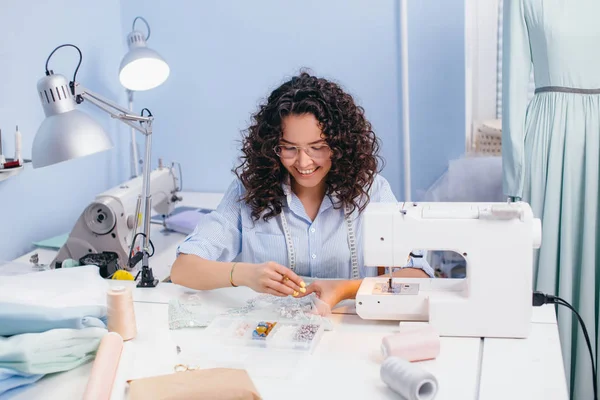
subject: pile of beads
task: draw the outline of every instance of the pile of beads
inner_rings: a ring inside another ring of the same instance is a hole
[[[314,324],[303,324],[298,328],[294,337],[294,340],[299,341],[305,342],[309,342],[313,340],[315,336],[319,329],[319,326]]]
[[[236,327],[235,332],[235,336],[240,337],[241,337],[245,336],[247,331],[251,328],[250,324],[246,323],[247,322],[242,322]]]
[[[254,330],[252,334],[253,338],[257,338],[259,339],[266,338],[276,324],[277,323],[265,322],[260,322]]]
[[[262,294],[252,299],[248,300],[246,304],[242,307],[230,309],[226,312],[230,315],[247,315],[254,311],[275,311],[280,317],[293,320],[297,320],[309,322],[315,321],[319,321],[323,318],[316,313],[314,305],[314,294],[298,299],[294,298],[290,296],[286,297],[280,297],[266,294]]]

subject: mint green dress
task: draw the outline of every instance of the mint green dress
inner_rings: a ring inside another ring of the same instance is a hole
[[[508,196],[522,199],[530,204],[536,216],[542,219],[542,246],[536,253],[534,267],[534,289],[559,296],[573,305],[585,321],[595,354],[598,338],[599,287],[600,268],[599,209],[600,90],[600,0],[504,0],[503,53],[503,127],[502,140],[504,193]],[[593,399],[593,393],[590,357],[582,331],[573,313],[560,305],[558,311],[559,330],[568,381],[573,399]],[[532,67],[537,92],[528,103],[528,83]]]

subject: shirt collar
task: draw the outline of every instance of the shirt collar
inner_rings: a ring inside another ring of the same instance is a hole
[[[291,179],[289,173],[285,175],[282,184],[282,188],[289,208],[291,206],[292,198]],[[332,204],[338,202],[338,198],[337,193],[326,193],[324,200],[324,202],[328,201]]]

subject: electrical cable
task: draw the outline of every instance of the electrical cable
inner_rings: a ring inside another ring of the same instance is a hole
[[[135,256],[132,256],[135,243],[136,239],[137,239],[138,235],[145,237],[147,236],[143,233],[139,232],[135,234],[130,247],[130,252],[129,250],[127,265],[131,268],[137,264],[141,259],[143,255],[143,253],[141,252],[137,252]],[[149,243],[152,248],[152,253],[148,255],[149,258],[153,256],[155,252],[155,249],[152,241],[150,238]],[[135,262],[131,263],[133,259]]]
[[[572,311],[576,315],[578,320],[581,325],[583,333],[588,349],[592,366],[593,384],[594,400],[598,400],[597,383],[597,375],[590,338],[585,324],[582,318],[572,305],[571,305],[565,300],[557,296],[549,295],[539,292],[533,292],[533,306],[540,306],[544,304],[555,304],[564,306]]]
[[[79,55],[79,61],[77,66],[74,72],[73,79],[69,84],[72,93],[75,97],[75,89],[76,77],[79,69],[82,62],[82,53],[80,49],[76,46],[72,44],[64,44],[57,47],[51,52],[46,61],[45,70],[46,76],[50,75],[50,70],[49,72],[48,66],[50,59],[54,53],[58,50],[63,47],[73,47],[78,51]],[[76,98],[77,104],[79,104],[84,100],[79,94]]]
[[[143,17],[139,16],[135,18],[132,25],[132,31],[134,31],[136,22],[138,19],[142,20],[145,24],[147,28],[148,32],[146,38],[145,37],[146,42],[149,38],[150,36],[150,27],[148,23]]]

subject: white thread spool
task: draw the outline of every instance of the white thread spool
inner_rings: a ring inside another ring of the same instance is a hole
[[[398,357],[391,356],[385,359],[381,367],[380,374],[381,378],[390,388],[401,396],[405,400],[433,400],[437,394],[438,386],[437,379],[430,373],[424,370],[416,365]]]

